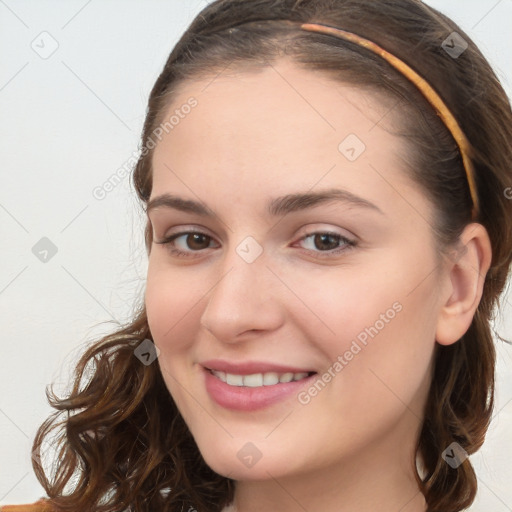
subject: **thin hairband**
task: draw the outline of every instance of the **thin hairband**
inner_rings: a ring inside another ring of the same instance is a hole
[[[454,116],[443,100],[430,84],[407,64],[375,43],[353,33],[340,29],[324,25],[312,23],[304,23],[299,26],[304,30],[331,35],[354,43],[369,50],[383,58],[411,82],[412,82],[435,109],[442,120],[451,133],[459,148],[466,174],[473,205],[472,214],[473,221],[477,218],[479,213],[479,202],[474,174],[474,168],[470,157],[471,145]]]

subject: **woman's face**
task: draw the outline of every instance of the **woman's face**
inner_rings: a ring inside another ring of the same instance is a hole
[[[444,279],[439,269],[430,221],[431,207],[422,190],[408,178],[402,157],[407,150],[404,141],[384,129],[394,118],[393,104],[358,88],[345,86],[283,60],[259,72],[221,73],[217,78],[183,83],[165,119],[175,116],[154,151],[153,186],[148,214],[153,228],[146,296],[148,319],[153,339],[160,352],[157,360],[166,384],[208,464],[215,471],[234,479],[265,479],[342,466],[351,470],[391,457],[405,468],[412,456],[428,388]]]

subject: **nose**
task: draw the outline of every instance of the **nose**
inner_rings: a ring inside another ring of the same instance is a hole
[[[224,342],[238,342],[249,334],[275,331],[283,324],[285,315],[283,302],[280,298],[280,282],[268,268],[264,256],[251,263],[247,263],[235,253],[230,259],[225,261],[224,272],[212,289],[201,317],[201,325],[218,339]]]

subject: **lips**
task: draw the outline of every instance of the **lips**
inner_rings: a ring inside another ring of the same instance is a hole
[[[305,387],[311,384],[316,377],[316,373],[309,375],[302,371],[303,378],[299,380],[280,382],[270,385],[266,385],[259,382],[257,386],[248,386],[244,380],[248,378],[252,380],[258,376],[254,373],[250,374],[231,374],[231,378],[243,379],[243,385],[236,384],[232,385],[224,381],[212,372],[218,373],[217,370],[211,370],[203,367],[202,371],[203,377],[203,383],[209,396],[217,405],[229,410],[241,412],[249,412],[267,408],[277,403],[292,399]],[[250,368],[242,367],[242,371],[254,371]],[[264,366],[258,365],[257,368],[267,368],[271,366],[267,364]],[[277,365],[271,365],[274,367],[290,369],[290,367],[284,367]],[[237,371],[241,370],[240,365],[234,365]],[[282,375],[295,375],[291,371]],[[272,372],[265,372],[266,377]],[[225,376],[229,379],[229,374]]]
[[[202,366],[209,370],[219,371],[231,374],[242,375],[248,375],[262,373],[262,374],[271,372],[280,373],[317,373],[310,368],[295,366],[289,366],[267,362],[254,361],[236,362],[231,362],[226,360],[212,359],[201,363]]]

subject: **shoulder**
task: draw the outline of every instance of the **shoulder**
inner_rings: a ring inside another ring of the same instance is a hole
[[[0,512],[56,512],[56,510],[50,503],[47,499],[41,499],[36,502],[30,504],[16,505],[0,505]]]

